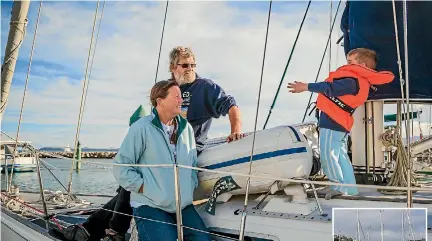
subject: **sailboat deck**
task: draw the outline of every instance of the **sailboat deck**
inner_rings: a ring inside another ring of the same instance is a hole
[[[327,222],[331,222],[332,214],[332,208],[403,208],[407,207],[406,200],[406,195],[384,195],[373,189],[363,189],[359,189],[361,195],[357,196],[337,196],[330,200],[325,200],[321,195],[319,201],[323,210],[326,215],[324,217],[316,210],[310,214],[308,219],[312,217],[318,221]],[[88,205],[84,205],[73,208],[66,209],[51,203],[47,203],[47,209],[50,214],[56,213],[57,214],[68,212],[78,212],[82,211],[85,213],[93,209],[97,209],[109,201],[113,197],[108,195],[98,195],[78,194],[75,196],[91,203]],[[432,189],[431,192],[422,192],[420,191],[413,194],[413,208],[428,208],[428,228],[432,234]],[[21,192],[20,195],[20,199],[39,210],[43,210],[42,204],[40,201],[40,193]],[[230,203],[233,209],[238,204],[240,209],[242,208],[244,196],[235,196],[227,203]],[[251,210],[247,214],[254,212],[258,215],[259,210],[252,209],[258,202],[257,197],[260,195],[251,195],[250,198],[249,206]],[[308,192],[309,199],[314,202],[313,194]],[[272,196],[271,194],[262,205],[263,207]],[[283,195],[272,195],[275,196],[285,196]]]
[[[404,203],[406,206],[407,199],[407,195],[391,195],[383,194],[374,189],[359,188],[360,195],[352,196],[346,195],[334,197],[333,199],[342,200],[347,200],[370,201],[375,201],[379,202],[381,201],[395,203],[393,202],[400,203]],[[413,199],[415,204],[432,204],[432,187],[430,192],[423,191],[419,191],[413,194]],[[308,197],[313,197],[313,192],[308,192]],[[317,195],[322,199],[324,198],[324,195]]]
[[[263,195],[254,194],[249,196],[248,211],[247,209],[248,216],[246,226],[246,234],[251,235],[263,235],[264,232],[267,233],[265,237],[285,237],[286,233],[294,233],[299,237],[306,238],[302,240],[316,240],[316,237],[322,237],[331,236],[332,230],[333,208],[406,208],[406,198],[402,195],[383,195],[374,190],[368,189],[360,189],[361,196],[352,197],[344,196],[340,196],[330,200],[319,198],[319,202],[323,211],[322,215],[317,208],[308,215],[301,215],[296,209],[298,206],[287,203],[286,207],[280,206],[275,206],[271,212],[263,210],[272,198],[286,198],[286,195],[269,195],[261,205],[259,209],[255,208]],[[216,215],[213,216],[205,212],[205,202],[196,203],[196,208],[211,232],[221,232],[225,234],[237,235],[235,229],[239,227],[241,218],[241,213],[244,203],[244,196],[240,195],[231,198],[227,203],[217,204],[216,209]],[[91,203],[73,208],[64,208],[49,202],[47,204],[48,214],[54,214],[56,219],[59,220],[62,226],[66,226],[84,222],[91,213],[99,208],[110,200],[113,196],[105,195],[96,195],[76,194],[77,197]],[[418,192],[413,194],[414,208],[428,208],[427,212],[427,235],[430,240],[432,236],[432,189],[431,192]],[[43,210],[39,193],[21,192],[19,198],[38,210]],[[33,223],[38,225],[43,228],[44,224],[43,219],[32,217],[27,217]],[[315,198],[309,198],[310,202],[315,204]],[[291,209],[295,213],[290,213]],[[51,224],[55,230],[55,225]]]

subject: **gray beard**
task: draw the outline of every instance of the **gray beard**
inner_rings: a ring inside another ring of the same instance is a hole
[[[195,81],[195,78],[191,79],[187,78],[184,77],[186,76],[183,76],[179,78],[176,78],[176,82],[180,85],[182,85],[192,83]]]

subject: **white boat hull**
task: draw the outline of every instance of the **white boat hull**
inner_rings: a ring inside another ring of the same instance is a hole
[[[36,165],[12,165],[8,165],[6,169],[3,164],[1,167],[1,172],[5,172],[7,170],[9,172],[11,172],[13,168],[13,171],[14,173],[23,172],[34,172],[36,169]]]
[[[371,208],[405,208],[407,203],[401,202],[333,199],[329,200],[319,199],[324,215],[320,214],[314,199],[310,198],[308,203],[303,204],[293,203],[284,195],[269,195],[259,208],[255,208],[264,195],[251,195],[249,199],[245,230],[245,240],[260,241],[325,240],[332,240],[332,208]],[[210,232],[225,236],[238,237],[242,215],[241,211],[244,207],[244,196],[235,196],[229,202],[218,204],[214,216],[206,212],[206,203],[196,205],[195,208],[204,221]],[[9,211],[2,208],[2,240],[22,240],[17,237],[21,234],[29,240],[56,240],[55,238],[41,237],[34,232],[44,228],[43,222],[37,224],[42,226],[36,227],[28,220],[22,220],[12,224],[10,220],[14,215]],[[88,214],[84,210],[74,209],[64,209],[55,217],[59,220],[71,224],[78,224],[86,219]],[[101,197],[97,195],[77,195],[78,197],[98,205],[102,205],[108,202],[112,197]],[[41,194],[20,192],[21,199],[37,207],[42,205],[38,202]],[[414,203],[414,208],[428,208],[428,223],[427,240],[432,240],[432,232],[431,228],[432,218],[432,211],[429,204]],[[413,198],[430,197],[429,193],[416,193]],[[360,193],[365,193],[372,196],[380,194],[361,189]],[[234,240],[214,236],[215,241]],[[9,226],[20,233],[11,233],[8,229]],[[49,204],[50,213],[54,212]],[[8,226],[3,230],[5,221]],[[71,214],[72,210],[76,212]]]
[[[4,165],[5,161],[3,157],[0,162],[1,162],[2,171],[8,170],[6,171],[10,172],[13,167],[15,173],[16,172],[31,172],[35,171],[36,167],[36,158],[34,157],[16,157],[15,159],[15,163],[13,163],[13,159],[11,158],[7,158],[6,162],[6,166]]]
[[[303,135],[296,129],[290,126],[281,126],[273,128],[259,131],[256,134],[254,153],[252,164],[251,175],[257,175],[275,178],[307,178],[311,171],[313,163],[312,156],[312,151]],[[228,143],[223,143],[206,149],[198,156],[198,166],[212,170],[248,174],[249,170],[252,143],[254,135],[250,134],[239,141]],[[221,178],[229,175],[220,173],[200,172],[198,176],[200,184],[196,191],[195,196],[195,200],[207,198],[211,195],[215,183]],[[251,194],[267,192],[274,183],[274,180],[258,178],[251,178],[249,193]],[[225,194],[234,195],[240,195],[246,193],[247,177],[241,176],[231,175],[232,179],[241,188]],[[279,190],[289,183],[278,183]]]
[[[14,141],[2,141],[0,144],[1,147],[0,152],[0,165],[2,168],[2,172],[6,171],[10,172],[13,169],[14,172],[30,172],[35,171],[36,167],[36,156],[32,153],[25,147],[26,145],[31,146],[30,142],[25,142],[21,141],[17,143],[17,155],[13,158],[14,149],[16,144]]]
[[[267,205],[264,203],[259,210],[252,210],[257,204],[257,200],[251,199],[248,204],[248,214],[246,220],[245,231],[244,236],[249,240],[278,241],[301,240],[309,241],[318,240],[331,240],[332,234],[332,223],[330,218],[317,214],[301,216],[300,214],[283,212],[278,213],[261,211]],[[208,228],[212,232],[217,232],[224,236],[230,235],[234,238],[238,238],[241,222],[242,215],[241,211],[244,205],[244,196],[237,196],[227,203],[218,204],[215,215],[207,214],[205,205],[196,206],[197,211],[200,215]],[[217,238],[216,240],[221,241],[230,240],[225,238]],[[293,205],[292,209],[299,207],[298,205]],[[280,207],[282,212],[284,207]],[[297,216],[301,218],[295,218]]]
[[[28,240],[37,241],[60,241],[60,240],[52,237],[47,234],[45,230],[38,226],[30,222],[24,218],[17,215],[2,207],[1,210],[2,214],[1,223],[1,240],[20,241],[30,241]]]
[[[332,222],[333,218],[332,213],[332,208],[405,208],[407,203],[399,202],[373,201],[352,200],[332,199],[331,200],[319,199],[323,210],[323,215],[316,209],[313,211],[307,209],[316,205],[314,199],[310,198],[308,203],[304,204],[298,204],[289,202],[287,198],[283,196],[270,196],[261,204],[259,208],[255,208],[263,194],[258,198],[251,196],[248,203],[247,214],[245,229],[245,238],[252,238],[248,240],[271,241],[280,241],[303,240],[307,241],[322,240],[333,240],[332,236],[333,230]],[[214,216],[206,212],[206,204],[197,205],[196,209],[208,228],[212,232],[217,232],[222,235],[235,234],[231,237],[238,238],[239,231],[241,225],[242,211],[244,207],[244,196],[237,196],[232,198],[229,202],[218,204]],[[414,208],[428,208],[427,240],[431,240],[432,236],[430,221],[432,217],[432,212],[429,204],[421,204],[415,203]],[[285,200],[287,201],[271,203],[273,198]],[[215,240],[223,241],[231,239],[218,238]],[[272,209],[272,211],[267,211],[267,209]]]

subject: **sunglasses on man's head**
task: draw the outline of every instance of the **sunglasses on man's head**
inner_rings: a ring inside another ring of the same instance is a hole
[[[182,64],[176,64],[182,67],[183,68],[188,68],[190,65],[191,68],[195,68],[196,66],[196,64],[189,64],[186,63]]]

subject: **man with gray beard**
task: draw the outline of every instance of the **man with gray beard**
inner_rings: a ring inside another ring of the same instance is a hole
[[[225,94],[224,90],[210,79],[200,77],[195,71],[196,64],[195,61],[195,56],[191,49],[186,47],[179,46],[172,49],[170,53],[170,65],[169,70],[171,73],[171,78],[175,80],[180,86],[183,100],[182,111],[182,116],[187,119],[194,129],[198,155],[203,149],[207,138],[207,134],[212,122],[212,118],[219,118],[228,114],[231,127],[231,133],[227,138],[227,142],[234,141],[240,139],[244,136],[241,132],[241,124],[240,111],[235,101],[234,97]]]
[[[217,118],[228,114],[231,128],[231,131],[226,140],[229,142],[240,139],[245,136],[241,132],[241,114],[234,97],[225,94],[224,90],[218,85],[211,80],[200,77],[195,71],[196,64],[194,55],[190,48],[179,46],[172,49],[169,55],[170,59],[170,65],[171,79],[176,81],[180,85],[183,101],[181,115],[188,120],[194,131],[198,156],[204,148],[207,138],[207,134],[213,118]],[[130,225],[132,210],[130,203],[130,193],[122,187],[117,188],[118,194],[100,209],[89,216],[84,223],[70,226],[63,231],[64,237],[69,241],[100,241],[103,237],[103,241],[122,241],[126,240],[126,233]],[[108,211],[112,209],[115,213]]]

